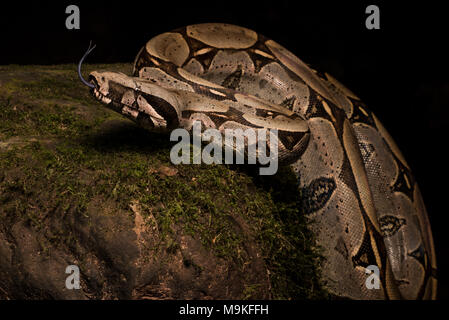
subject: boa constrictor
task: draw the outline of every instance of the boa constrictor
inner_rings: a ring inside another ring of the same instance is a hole
[[[149,130],[169,131],[179,127],[191,129],[193,121],[200,120],[203,128],[216,128],[223,133],[226,128],[255,128],[278,129],[280,159],[291,166],[297,175],[304,212],[314,219],[312,226],[326,258],[322,266],[322,275],[326,288],[335,295],[355,299],[435,299],[437,286],[435,253],[429,221],[419,189],[407,163],[394,141],[376,117],[360,100],[357,96],[328,74],[316,71],[279,44],[249,29],[227,24],[212,23],[192,25],[159,35],[149,40],[135,58],[133,77],[113,72],[91,72],[88,82],[80,76],[98,100]],[[378,266],[380,273],[380,289],[368,289],[366,267],[370,265]]]

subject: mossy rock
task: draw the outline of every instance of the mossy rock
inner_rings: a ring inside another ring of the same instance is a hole
[[[319,281],[320,252],[308,227],[311,222],[301,212],[294,175],[289,168],[283,168],[273,177],[259,177],[256,168],[247,166],[205,165],[172,165],[168,157],[173,144],[166,135],[147,132],[121,116],[107,109],[95,100],[77,78],[76,65],[38,66],[12,66],[0,66],[0,299],[309,299],[328,298]],[[81,273],[81,289],[71,291],[65,287],[68,265],[77,265]],[[131,64],[85,65],[86,71],[104,69],[131,73]]]

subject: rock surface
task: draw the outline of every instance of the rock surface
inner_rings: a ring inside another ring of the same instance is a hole
[[[286,169],[274,177],[260,178],[251,169],[231,168],[227,166],[186,165],[174,166],[169,161],[170,142],[167,136],[147,132],[96,102],[77,79],[74,65],[55,66],[0,66],[0,299],[289,299],[325,297],[318,280],[319,255],[304,218],[297,206],[295,186],[291,172]],[[66,288],[66,267],[74,264],[80,269],[80,290]],[[89,70],[107,69],[129,73],[130,65],[86,65]]]

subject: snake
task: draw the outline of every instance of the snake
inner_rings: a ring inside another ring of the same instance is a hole
[[[81,64],[92,48],[90,47],[79,63],[78,72],[83,83],[89,87],[93,96],[104,105],[130,119],[146,130],[157,132],[170,132],[178,127],[191,131],[194,121],[200,121],[202,130],[213,128],[223,134],[230,129],[242,129],[277,130],[279,160],[282,165],[290,166],[297,180],[299,202],[303,213],[313,219],[311,227],[325,258],[320,267],[323,286],[335,297],[360,300],[437,299],[437,264],[430,223],[420,190],[409,165],[393,139],[373,112],[350,90],[329,74],[315,69],[278,43],[248,28],[225,23],[202,23],[183,27],[154,36],[139,51],[134,61],[132,75],[109,71],[92,71],[86,81],[81,75]],[[366,286],[369,266],[377,266],[379,285],[375,288]]]

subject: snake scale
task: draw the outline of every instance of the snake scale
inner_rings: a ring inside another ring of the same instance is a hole
[[[203,128],[214,128],[220,130],[240,128],[277,129],[279,133],[279,155],[281,162],[291,166],[297,177],[303,211],[315,221],[311,226],[326,258],[321,267],[324,286],[336,296],[354,299],[435,299],[437,290],[436,259],[429,219],[417,184],[406,161],[394,141],[376,117],[357,96],[328,74],[316,71],[278,43],[244,27],[218,23],[192,25],[161,34],[149,40],[136,56],[132,77],[121,73],[93,71],[84,83],[92,88],[93,95],[100,101],[148,130],[169,132],[176,128],[191,129],[193,121],[200,120]],[[365,283],[367,278],[366,269],[370,264],[379,267],[380,289],[368,289]]]

